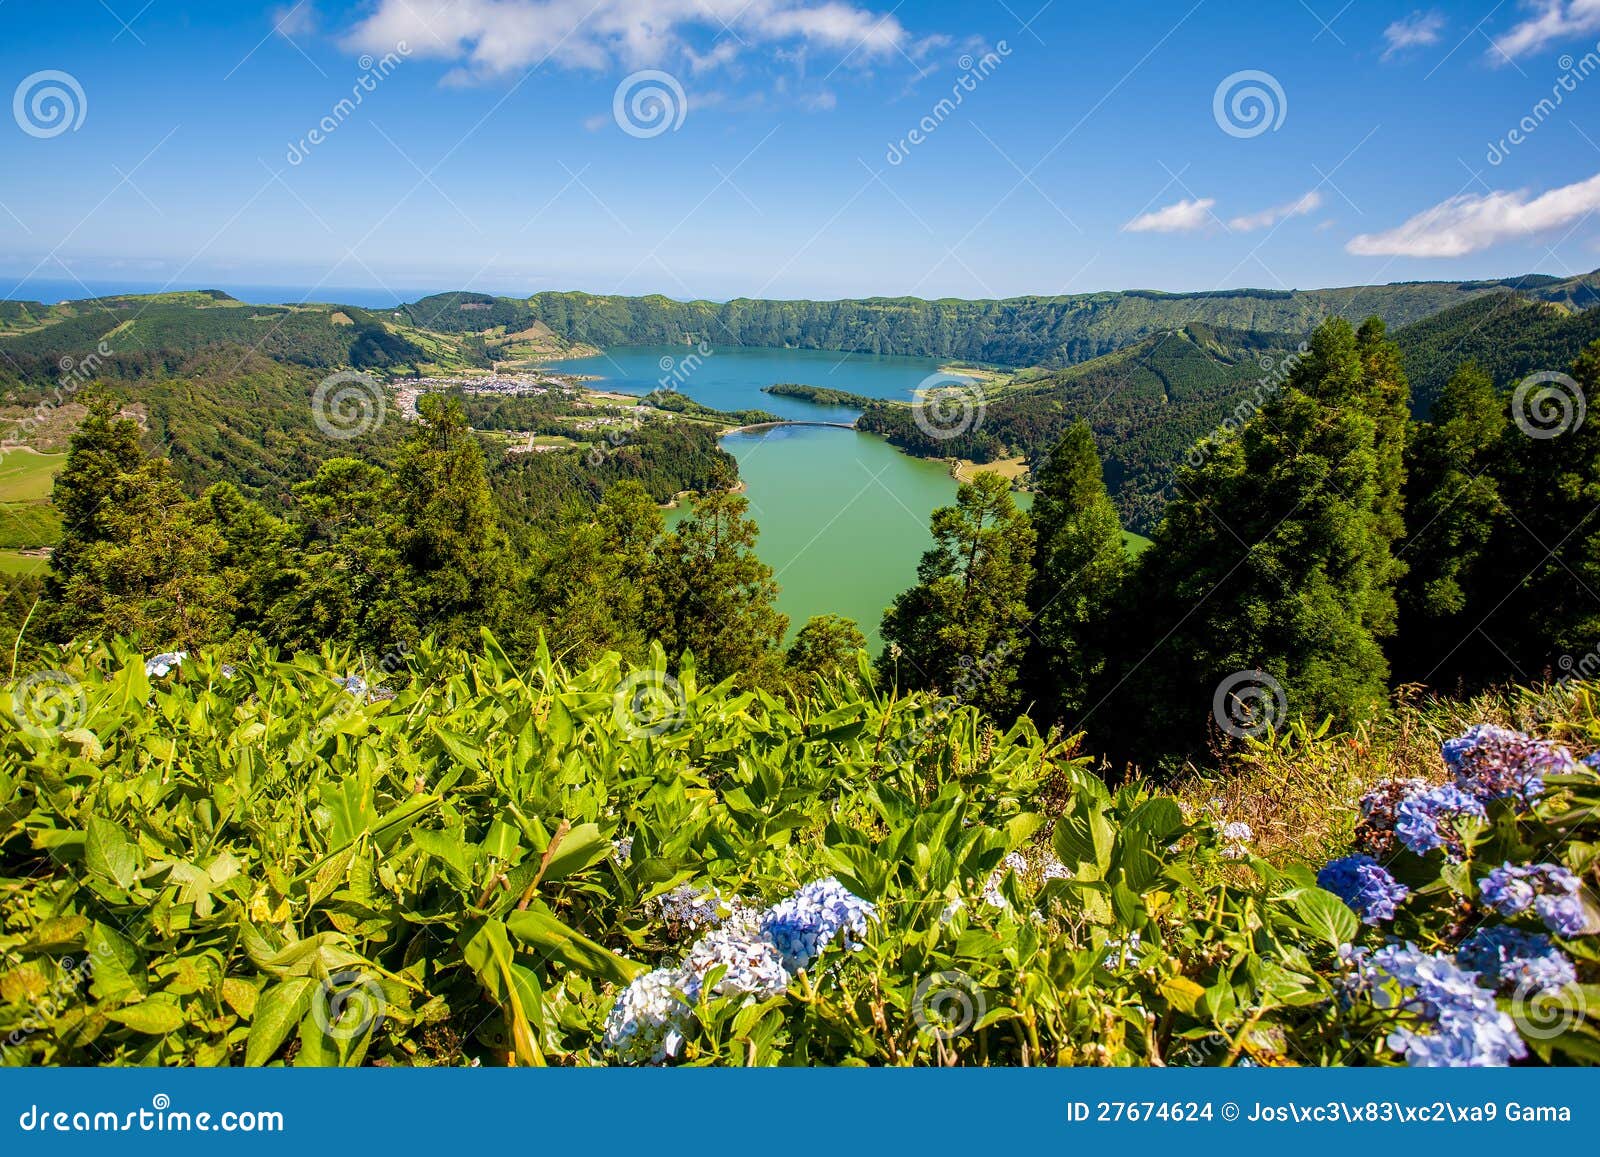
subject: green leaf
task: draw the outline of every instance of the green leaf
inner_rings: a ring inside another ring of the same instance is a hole
[[[268,1062],[306,1013],[319,987],[318,981],[308,977],[294,977],[283,981],[264,992],[257,1001],[246,1045],[245,1062],[246,1066],[259,1066]]]
[[[1320,889],[1306,889],[1288,895],[1288,902],[1307,929],[1335,948],[1351,943],[1360,931],[1359,920],[1347,905],[1335,895]]]
[[[545,881],[559,880],[589,867],[607,857],[611,851],[611,842],[601,834],[599,826],[593,823],[584,823],[571,828],[556,846],[554,853],[545,866],[541,879]]]
[[[551,959],[590,976],[597,976],[617,984],[626,984],[639,974],[648,970],[646,966],[617,955],[572,929],[551,914],[537,909],[513,912],[505,921],[506,929],[521,941],[538,949]]]
[[[138,879],[140,860],[138,848],[118,824],[99,816],[91,816],[88,822],[85,849],[85,866],[90,873],[108,880],[124,891],[130,890]]]
[[[106,1014],[108,1019],[146,1035],[163,1036],[181,1027],[186,1022],[181,1009],[173,998],[158,994],[138,1003]]]

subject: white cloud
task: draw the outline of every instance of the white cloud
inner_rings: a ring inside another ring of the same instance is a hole
[[[1414,216],[1395,229],[1383,233],[1358,235],[1346,245],[1348,253],[1365,256],[1455,257],[1482,250],[1500,242],[1522,238],[1567,225],[1600,208],[1600,173],[1586,180],[1551,190],[1531,199],[1527,191],[1495,191],[1486,195],[1470,194],[1457,196]]]
[[[1384,32],[1386,47],[1381,59],[1388,60],[1410,48],[1431,45],[1438,42],[1446,22],[1444,15],[1436,11],[1425,11],[1417,10],[1405,19],[1398,20],[1388,25]]]
[[[1556,40],[1593,32],[1600,28],[1600,0],[1525,0],[1524,6],[1534,13],[1494,41],[1494,46],[1489,52],[1490,58],[1503,64],[1507,59],[1529,54]]]
[[[275,32],[287,38],[315,33],[317,26],[317,15],[311,0],[297,0],[297,2],[286,3],[272,10],[271,15]]]
[[[345,43],[350,49],[378,53],[405,41],[412,54],[462,62],[449,80],[483,80],[547,62],[560,67],[603,69],[616,63],[629,68],[663,64],[683,55],[694,69],[728,62],[742,47],[794,43],[828,49],[855,62],[867,62],[908,46],[908,32],[891,13],[882,15],[841,0],[622,0],[377,0],[375,9],[346,34]],[[704,45],[723,36],[708,52],[696,53],[691,36]]]
[[[1318,191],[1312,190],[1294,201],[1269,208],[1254,214],[1239,216],[1228,222],[1230,230],[1248,232],[1270,227],[1287,218],[1309,215],[1323,204],[1323,197]]]
[[[1207,224],[1213,218],[1210,211],[1215,202],[1214,198],[1183,199],[1174,204],[1141,215],[1126,223],[1121,229],[1125,232],[1179,232],[1196,230]]]

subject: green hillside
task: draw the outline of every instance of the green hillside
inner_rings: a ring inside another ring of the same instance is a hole
[[[1380,316],[1392,326],[1401,326],[1483,295],[1513,289],[1553,301],[1594,298],[1587,281],[1524,277],[1494,281],[1405,283],[1312,290],[1234,290],[1179,294],[1143,290],[989,300],[890,298],[830,301],[737,299],[727,302],[679,301],[662,296],[628,297],[547,291],[524,300],[460,293],[436,295],[401,308],[411,323],[444,332],[476,332],[540,322],[567,339],[600,346],[666,344],[706,341],[716,344],[805,348],[965,359],[998,365],[1069,365],[1112,352],[1150,336],[1192,324],[1275,333],[1308,333],[1326,316]]]

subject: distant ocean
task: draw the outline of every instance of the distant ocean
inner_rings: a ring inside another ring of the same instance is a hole
[[[249,304],[280,304],[306,301],[345,304],[375,309],[381,309],[416,300],[441,290],[435,289],[403,289],[395,291],[365,287],[236,285],[221,283],[178,283],[170,286],[158,281],[115,281],[87,279],[81,282],[72,279],[30,278],[19,283],[15,276],[0,275],[0,299],[31,300],[49,303],[88,297],[205,289],[217,289]]]

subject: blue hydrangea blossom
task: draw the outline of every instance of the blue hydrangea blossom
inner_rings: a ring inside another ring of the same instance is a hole
[[[1510,988],[1552,990],[1577,982],[1573,962],[1555,947],[1548,936],[1504,926],[1476,930],[1458,949],[1457,960],[1463,968],[1479,973],[1482,978]]]
[[[1330,862],[1317,875],[1318,886],[1338,896],[1368,924],[1394,919],[1397,906],[1409,897],[1409,889],[1398,881],[1370,855],[1356,854]]]
[[[1477,798],[1452,785],[1443,785],[1407,796],[1398,806],[1395,834],[1408,849],[1421,856],[1441,847],[1453,858],[1460,856],[1461,850],[1457,825],[1462,818],[1482,819],[1486,817],[1484,806]]]
[[[1511,797],[1529,803],[1544,792],[1544,776],[1571,769],[1575,762],[1567,749],[1549,740],[1536,739],[1520,732],[1488,724],[1479,724],[1460,737],[1443,743],[1440,754],[1455,773],[1458,788],[1484,801]]]
[[[1499,1067],[1526,1056],[1528,1051],[1511,1018],[1497,1007],[1492,991],[1477,985],[1477,973],[1462,969],[1452,957],[1423,953],[1410,944],[1391,944],[1369,955],[1360,949],[1346,955],[1360,968],[1358,984],[1371,990],[1375,1004],[1415,1017],[1420,1023],[1395,1028],[1386,1039],[1387,1046],[1413,1067]]]

